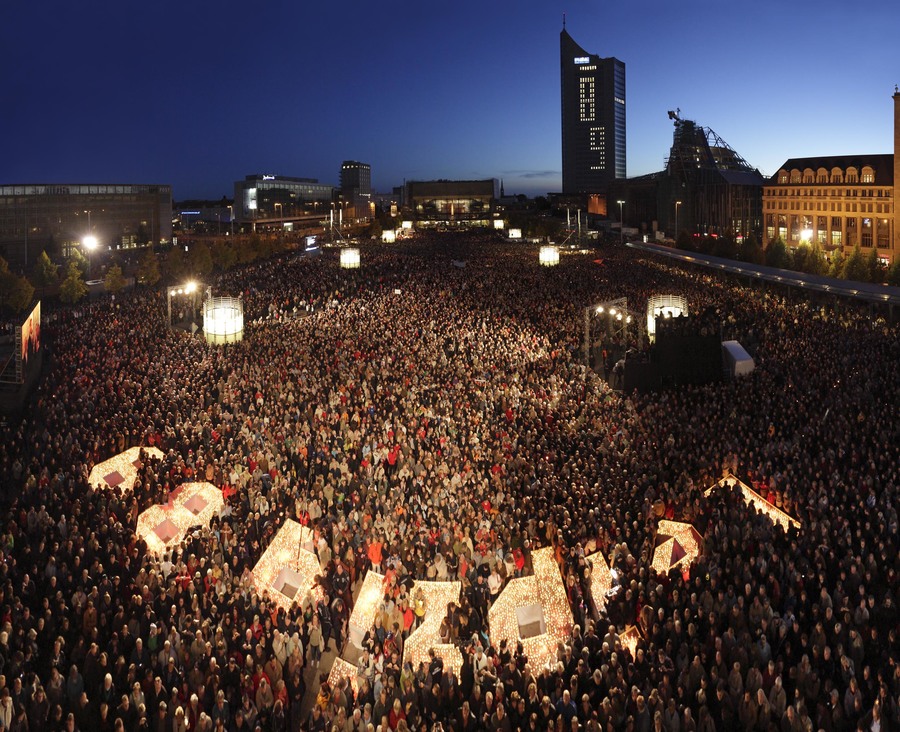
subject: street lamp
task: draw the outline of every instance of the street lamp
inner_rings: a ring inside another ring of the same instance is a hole
[[[227,205],[229,212],[229,217],[231,236],[234,237],[234,232],[233,221],[234,223],[233,214],[233,205]]]
[[[283,204],[276,202],[273,206],[277,209],[281,209],[280,214],[279,239],[280,243],[283,239],[284,224],[283,217]]]
[[[623,207],[626,201],[622,200],[617,201],[620,211],[620,244],[624,244],[624,230]]]
[[[91,254],[99,245],[97,237],[91,234],[87,234],[82,240],[83,248],[88,252],[88,261],[89,265],[88,270],[88,277],[91,278],[92,268],[92,258]]]
[[[677,240],[678,234],[678,209],[682,202],[680,201],[675,201],[675,237]]]

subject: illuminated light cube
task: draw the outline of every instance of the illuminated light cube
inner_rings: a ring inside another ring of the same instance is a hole
[[[340,267],[346,269],[355,269],[360,267],[360,250],[356,248],[342,248],[340,254]]]
[[[91,486],[98,487],[102,489],[120,486],[125,491],[132,491],[140,465],[140,457],[141,447],[133,447],[113,457],[94,466],[90,473],[88,481]],[[160,450],[154,447],[142,448],[148,456],[161,459],[165,456]]]
[[[253,585],[260,596],[266,594],[275,602],[287,611],[295,601],[299,603],[314,588],[316,576],[320,573],[320,565],[317,556],[302,546],[311,540],[311,530],[288,518],[275,536],[253,569]]]
[[[730,474],[705,491],[704,496],[708,497],[716,487],[727,488],[733,482],[738,484],[745,502],[765,515],[774,523],[786,531],[792,526],[799,529],[801,525],[799,521],[782,510],[771,504],[762,496],[744,483]]]
[[[147,545],[148,552],[160,555],[180,542],[184,535],[184,530],[177,521],[173,520],[173,511],[170,507],[161,505],[154,505],[139,514],[137,522],[136,533]]]
[[[203,481],[183,484],[180,492],[174,503],[174,507],[178,510],[179,522],[186,529],[192,526],[201,525],[208,525],[212,518],[220,512],[224,506],[224,498],[221,491],[210,483]]]
[[[392,229],[393,230],[384,230],[382,233],[382,243],[396,243],[396,231]]]
[[[558,247],[554,246],[541,246],[539,253],[539,263],[543,266],[549,267],[558,265],[560,260]]]

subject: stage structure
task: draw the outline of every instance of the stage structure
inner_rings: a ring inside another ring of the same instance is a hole
[[[243,335],[243,299],[229,296],[214,297],[208,296],[203,305],[203,328],[206,341],[211,345],[241,342]]]
[[[558,265],[560,257],[558,248],[555,246],[541,246],[539,254],[539,262],[542,266],[549,267]]]
[[[585,365],[590,365],[590,349],[593,344],[591,334],[592,323],[594,319],[601,323],[604,331],[604,337],[597,343],[605,345],[624,345],[627,340],[629,328],[633,325],[637,327],[636,337],[640,342],[640,319],[628,307],[627,298],[624,297],[591,305],[584,309],[584,330],[583,353]]]
[[[656,329],[656,322],[657,318],[672,318],[689,315],[686,297],[679,295],[653,295],[648,299],[647,306],[647,334],[651,342],[655,341]]]
[[[360,250],[356,248],[342,248],[340,254],[340,266],[344,269],[358,269],[360,266]]]

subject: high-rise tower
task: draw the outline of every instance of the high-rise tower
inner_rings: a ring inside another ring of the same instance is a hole
[[[560,35],[562,162],[562,193],[570,195],[603,192],[610,181],[626,177],[626,128],[625,63],[613,57],[605,58],[585,52],[563,28]]]

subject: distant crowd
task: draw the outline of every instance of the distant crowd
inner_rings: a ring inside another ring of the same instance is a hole
[[[45,376],[23,417],[0,429],[4,505],[0,533],[0,730],[152,730],[162,732],[193,730],[575,730],[825,732],[900,729],[898,486],[900,482],[900,332],[861,306],[787,291],[755,289],[702,271],[684,270],[611,245],[594,255],[564,253],[559,267],[539,268],[535,248],[509,246],[481,233],[420,234],[404,247],[363,249],[360,270],[341,270],[333,250],[312,258],[290,253],[232,271],[214,283],[214,292],[242,296],[247,324],[242,343],[218,347],[167,328],[164,296],[153,290],[44,315]],[[758,368],[740,379],[642,395],[616,393],[581,363],[585,305],[624,296],[638,313],[651,294],[684,294],[692,310],[719,321],[726,336],[750,345]],[[532,551],[552,547],[575,623],[554,664],[539,668],[519,647],[492,643],[487,613],[510,579],[532,573]],[[252,569],[288,517],[312,529],[320,569],[315,588],[286,611],[253,585]],[[224,510],[165,554],[153,554],[136,534],[137,515],[197,479],[211,482],[227,496]],[[465,660],[458,676],[436,654],[416,668],[404,662],[404,643],[429,609],[412,587],[416,580],[460,580],[461,601],[442,609],[441,641],[458,645]],[[662,517],[691,523],[702,538],[699,559],[661,575],[649,568]],[[90,468],[132,446],[160,448],[162,460],[144,453],[133,490],[89,485]],[[370,568],[385,574],[383,600],[359,650],[348,641],[348,621],[359,585]],[[801,523],[787,533],[749,507],[733,485],[706,493],[727,472],[738,476]],[[602,551],[617,579],[605,603],[593,602],[589,554]],[[330,686],[326,677],[334,653],[353,661],[357,678]],[[621,637],[632,626],[640,635],[634,653]]]

